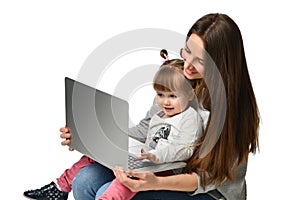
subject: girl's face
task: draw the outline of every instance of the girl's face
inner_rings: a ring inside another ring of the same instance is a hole
[[[181,56],[184,60],[184,74],[187,78],[191,80],[203,78],[204,70],[205,72],[204,61],[204,57],[205,53],[204,44],[203,40],[197,35],[195,34],[191,34],[185,45],[181,50]]]
[[[184,111],[188,105],[189,103],[189,99],[183,95],[178,94],[177,96],[174,92],[160,91],[156,91],[157,93],[156,98],[156,102],[164,112],[165,114],[165,118],[171,117],[180,113]]]

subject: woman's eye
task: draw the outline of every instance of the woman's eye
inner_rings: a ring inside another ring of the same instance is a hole
[[[191,54],[191,51],[186,47],[185,46],[184,50],[186,53]]]
[[[204,61],[202,59],[198,59],[198,63],[202,65],[204,65]]]

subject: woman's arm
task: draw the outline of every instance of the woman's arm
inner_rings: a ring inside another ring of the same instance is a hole
[[[192,173],[193,174],[181,174],[170,176],[161,177],[157,177],[158,181],[158,184],[155,186],[158,187],[158,190],[165,190],[180,191],[191,192],[195,191],[198,187],[198,181],[196,175]]]
[[[196,174],[192,173],[193,174],[179,174],[177,175],[160,177],[150,172],[143,172],[129,171],[128,174],[121,168],[114,169],[114,173],[117,179],[124,185],[132,191],[135,192],[151,190],[170,190],[175,191],[194,192],[198,187],[198,180]],[[138,179],[129,178],[128,175]]]

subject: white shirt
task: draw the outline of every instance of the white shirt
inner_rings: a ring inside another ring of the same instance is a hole
[[[195,109],[189,107],[183,112],[172,117],[168,118],[161,118],[162,111],[158,112],[152,117],[150,122],[146,140],[145,144],[153,148],[153,149],[148,152],[155,155],[159,159],[159,163],[178,161],[183,161],[188,159],[192,156],[194,149],[193,144],[201,137],[203,128],[201,118]]]

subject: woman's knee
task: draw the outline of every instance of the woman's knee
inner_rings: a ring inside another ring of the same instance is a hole
[[[88,182],[92,181],[91,178],[93,178],[95,171],[93,164],[91,164],[81,169],[74,178],[72,183],[73,187],[76,186],[80,186],[77,188],[81,188],[80,187],[88,184]]]

